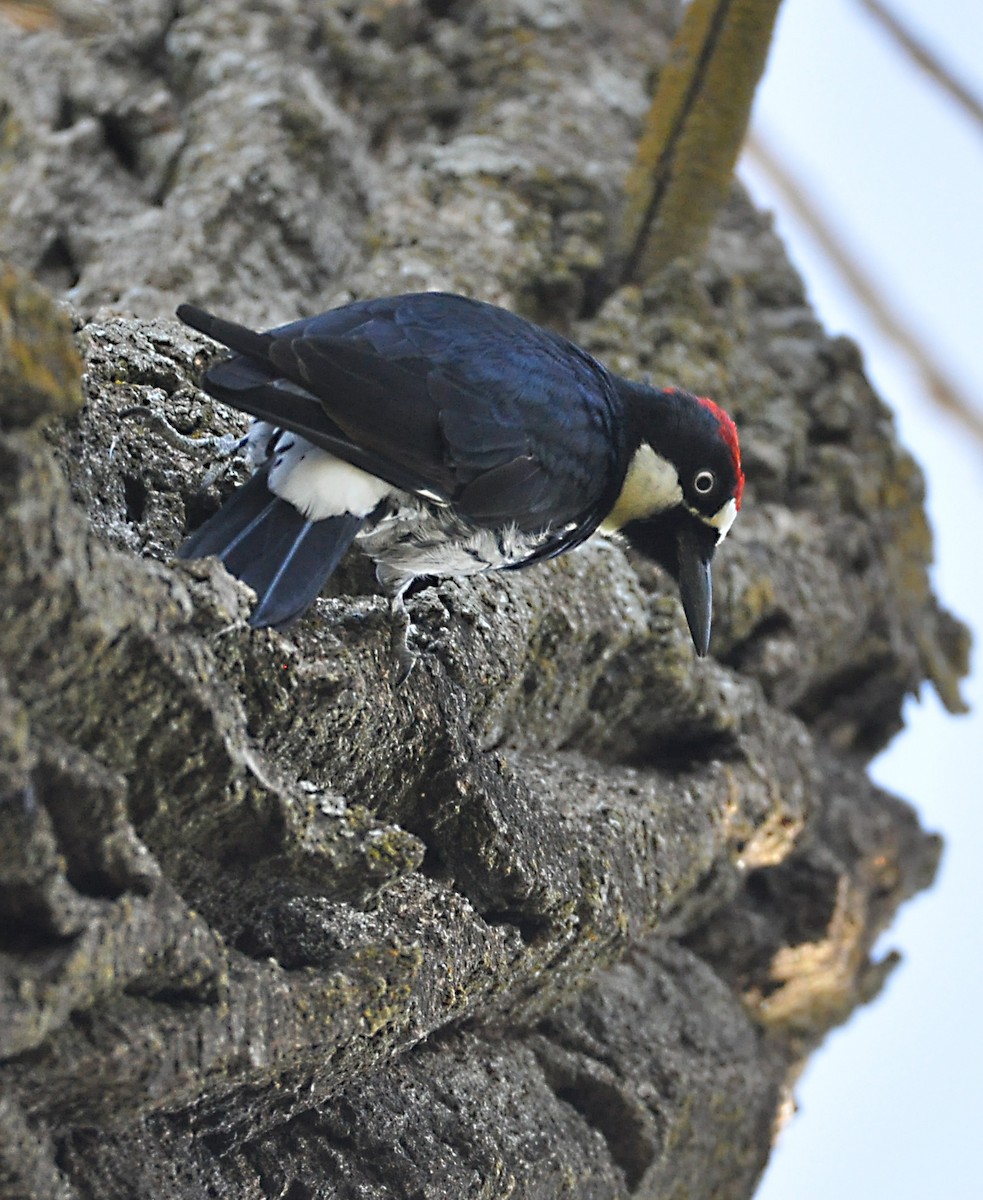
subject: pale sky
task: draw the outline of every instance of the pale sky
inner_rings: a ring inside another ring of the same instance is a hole
[[[908,728],[874,766],[877,781],[914,803],[925,826],[943,833],[947,849],[935,889],[909,904],[882,940],[881,952],[898,947],[905,958],[879,999],[831,1036],[796,1091],[802,1111],[784,1131],[758,1200],[978,1200],[983,1194],[977,1144],[983,1122],[983,787],[983,686],[977,650],[975,673],[963,692],[975,711],[968,717],[947,717],[929,689],[906,709]],[[886,39],[857,0],[786,0],[755,112],[755,124],[860,253],[893,304],[983,409],[983,133]],[[910,365],[871,325],[801,228],[780,212],[780,202],[763,177],[746,164],[740,172],[762,206],[776,211],[778,224],[827,329],[853,336],[864,349],[868,373],[897,416],[901,436],[926,471],[936,547],[935,585],[944,602],[983,638],[983,571],[977,522],[983,510],[983,449],[927,399]],[[975,91],[983,96],[983,5],[977,0],[885,0]]]

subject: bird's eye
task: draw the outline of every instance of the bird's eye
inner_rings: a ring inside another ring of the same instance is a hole
[[[697,493],[701,495],[707,495],[713,490],[716,481],[714,473],[706,468],[698,472],[694,479],[694,487]]]

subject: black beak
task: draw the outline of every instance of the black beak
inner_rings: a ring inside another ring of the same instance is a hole
[[[707,654],[710,639],[712,600],[712,583],[710,566],[716,542],[716,535],[710,530],[703,530],[688,523],[678,531],[677,539],[678,565],[678,581],[683,608],[697,653],[701,658]]]

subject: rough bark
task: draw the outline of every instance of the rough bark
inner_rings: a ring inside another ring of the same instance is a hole
[[[58,27],[28,33],[0,22],[0,253],[72,301],[86,401],[78,410],[68,335],[35,286],[11,272],[0,281],[0,605],[0,1196],[16,1198],[365,1197],[748,1197],[798,1065],[829,1028],[875,991],[891,962],[871,962],[871,946],[902,900],[931,880],[939,847],[904,804],[869,783],[865,762],[899,728],[901,701],[927,677],[952,696],[966,638],[930,593],[921,479],[849,343],[824,336],[767,222],[735,191],[703,257],[587,309],[675,6],[564,0],[336,5],[307,0],[120,0],[112,5],[57,3]],[[406,686],[394,686],[387,604],[354,554],[312,615],[287,636],[247,629],[249,594],[212,563],[169,562],[175,544],[234,485],[240,466],[216,474],[191,446],[166,438],[160,413],[191,437],[240,427],[193,386],[203,344],[168,315],[182,298],[267,324],[361,295],[443,286],[504,303],[568,332],[617,368],[713,393],[739,419],[749,480],[744,513],[718,559],[713,659],[694,660],[674,590],[657,570],[603,541],[532,571],[427,587],[409,604],[425,650]]]

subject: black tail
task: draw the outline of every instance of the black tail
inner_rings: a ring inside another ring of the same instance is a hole
[[[255,332],[246,327],[216,316],[196,306],[184,303],[178,306],[176,314],[184,323],[240,354],[263,361],[266,359],[269,346],[273,339],[269,334]]]
[[[255,590],[259,598],[249,622],[254,628],[284,628],[300,617],[313,602],[351,544],[362,525],[364,518],[347,514],[314,521],[305,518],[293,505],[273,495],[267,488],[265,470],[259,472],[233,494],[223,507],[183,543],[176,554],[181,559],[218,556],[231,573]]]

